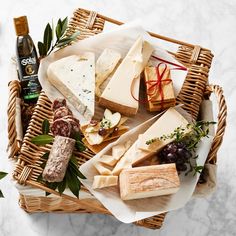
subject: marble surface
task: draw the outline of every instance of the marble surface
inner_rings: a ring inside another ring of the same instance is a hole
[[[228,105],[228,123],[224,141],[218,155],[218,190],[211,196],[204,199],[193,199],[183,208],[169,213],[161,230],[155,231],[121,223],[112,217],[100,215],[52,214],[27,214],[18,207],[18,194],[11,181],[10,175],[0,182],[0,187],[5,195],[5,199],[0,199],[0,236],[20,236],[24,235],[37,236],[42,235],[59,236],[63,235],[72,236],[79,235],[83,236],[92,235],[102,236],[109,235],[126,235],[133,236],[137,235],[184,236],[190,235],[195,236],[231,236],[236,235],[236,206],[235,202],[236,194],[235,155],[236,109],[235,105],[236,95],[236,82],[235,78],[236,72],[235,66],[236,62],[236,36],[235,32],[236,24],[236,0],[206,1],[182,0],[171,1],[151,0],[147,1],[137,0],[133,1],[117,0],[90,1],[72,0],[49,1],[45,0],[36,1],[26,0],[10,0],[1,2],[0,13],[0,102],[1,115],[0,120],[0,170],[11,172],[11,164],[7,158],[6,150],[7,142],[7,115],[6,117],[8,94],[7,86],[9,79],[9,58],[14,54],[15,40],[15,34],[12,20],[13,16],[28,15],[31,35],[35,42],[41,39],[44,27],[47,22],[59,17],[70,16],[76,7],[81,7],[94,10],[111,17],[127,22],[140,17],[146,29],[174,38],[200,45],[211,49],[215,56],[213,62],[210,77],[211,82],[223,86]],[[217,115],[217,105],[214,110]]]

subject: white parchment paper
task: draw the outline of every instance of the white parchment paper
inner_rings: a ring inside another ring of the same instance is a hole
[[[55,100],[57,98],[62,98],[63,96],[55,87],[51,85],[47,78],[47,69],[49,64],[64,57],[72,55],[79,55],[85,52],[94,52],[97,59],[104,49],[108,48],[113,49],[121,53],[122,57],[126,57],[125,56],[137,38],[140,36],[154,46],[155,50],[153,54],[163,59],[171,62],[180,65],[170,54],[156,44],[156,41],[136,22],[131,23],[116,27],[114,30],[107,32],[102,33],[86,39],[77,42],[72,45],[65,48],[54,53],[52,53],[41,61],[39,70],[38,74],[40,82],[44,91],[51,101]],[[175,91],[175,95],[178,94],[182,86],[187,73],[186,71],[176,70],[172,70],[171,74],[174,85]],[[69,107],[73,112],[74,116],[80,120],[82,124],[89,122],[72,106],[67,99],[67,103]],[[96,112],[102,112],[104,110],[96,106]],[[136,115],[135,119],[139,121],[143,120],[143,115],[140,120]],[[139,122],[134,122],[136,123],[132,126],[136,126]],[[140,104],[140,109],[142,109],[143,104]]]
[[[124,143],[128,140],[131,140],[133,142],[137,139],[139,135],[145,132],[161,115],[156,115],[158,116],[153,117],[145,122],[134,128],[120,137],[116,142],[110,144],[93,158],[84,164],[80,167],[80,171],[86,176],[87,180],[81,180],[84,185],[117,219],[125,223],[129,223],[149,217],[169,211],[177,209],[183,207],[190,199],[193,193],[197,183],[199,176],[199,174],[194,175],[191,173],[186,176],[185,177],[184,173],[180,175],[180,188],[176,194],[165,196],[156,197],[125,201],[121,200],[118,187],[113,187],[96,190],[92,189],[92,185],[94,176],[99,174],[95,168],[92,163],[101,156],[110,152],[112,147],[113,146],[119,143]],[[196,151],[196,155],[199,157],[196,159],[197,165],[203,166],[205,162],[212,143],[213,138],[211,135],[209,138],[205,138],[200,142]]]

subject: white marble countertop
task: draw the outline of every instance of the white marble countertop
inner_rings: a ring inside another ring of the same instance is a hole
[[[8,71],[9,60],[15,49],[15,35],[12,17],[27,15],[30,27],[30,33],[35,42],[41,39],[44,27],[47,22],[60,17],[70,16],[77,7],[81,7],[97,11],[105,15],[127,22],[140,17],[145,28],[163,35],[178,39],[211,49],[215,56],[213,62],[209,81],[223,86],[228,105],[228,123],[224,141],[218,155],[218,189],[212,196],[205,199],[193,199],[184,208],[168,213],[162,229],[155,231],[131,225],[121,223],[112,217],[100,215],[58,214],[28,214],[18,207],[18,193],[10,180],[10,175],[0,182],[0,187],[5,195],[5,199],[0,199],[0,236],[20,236],[24,235],[37,236],[42,235],[59,236],[63,235],[72,236],[79,235],[84,236],[89,235],[106,236],[116,235],[177,236],[215,236],[222,235],[229,236],[236,235],[236,206],[235,202],[236,196],[236,178],[235,172],[236,164],[234,156],[236,152],[235,142],[236,122],[236,108],[233,101],[236,100],[236,82],[235,78],[236,50],[236,1],[232,0],[228,1],[224,0],[219,1],[211,0],[207,1],[181,0],[172,1],[150,0],[146,1],[138,0],[106,0],[100,1],[92,0],[88,1],[78,0],[39,0],[32,1],[28,0],[10,0],[1,2],[0,15],[0,76],[0,108],[1,112],[0,121],[0,170],[10,172],[11,167],[5,151],[7,144],[7,118],[6,113],[7,109],[8,93],[7,85],[9,80]],[[217,107],[214,112],[217,114]]]

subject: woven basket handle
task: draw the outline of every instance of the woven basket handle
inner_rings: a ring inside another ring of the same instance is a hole
[[[215,164],[217,160],[217,153],[222,143],[226,125],[227,111],[227,107],[225,99],[222,88],[218,85],[208,85],[206,89],[209,91],[214,93],[217,99],[219,110],[218,117],[217,128],[215,136],[209,153],[207,158],[208,162]]]

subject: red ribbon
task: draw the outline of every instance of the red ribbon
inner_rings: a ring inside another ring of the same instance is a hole
[[[151,80],[145,81],[145,82],[147,89],[147,94],[150,98],[145,100],[141,100],[134,97],[132,90],[134,79],[130,88],[131,96],[132,94],[133,99],[139,102],[144,103],[150,102],[152,100],[152,96],[158,93],[159,91],[161,98],[161,109],[163,109],[164,94],[163,91],[162,87],[162,83],[165,82],[165,84],[169,84],[172,80],[168,78],[169,79],[163,79],[163,77],[167,69],[167,67],[166,63],[172,65],[176,67],[169,70],[182,70],[186,71],[187,69],[186,67],[173,63],[157,57],[155,56],[151,56],[154,58],[162,62],[157,65],[156,68],[157,79],[155,80]],[[160,73],[159,69],[162,64],[165,66],[164,69],[160,75]]]

